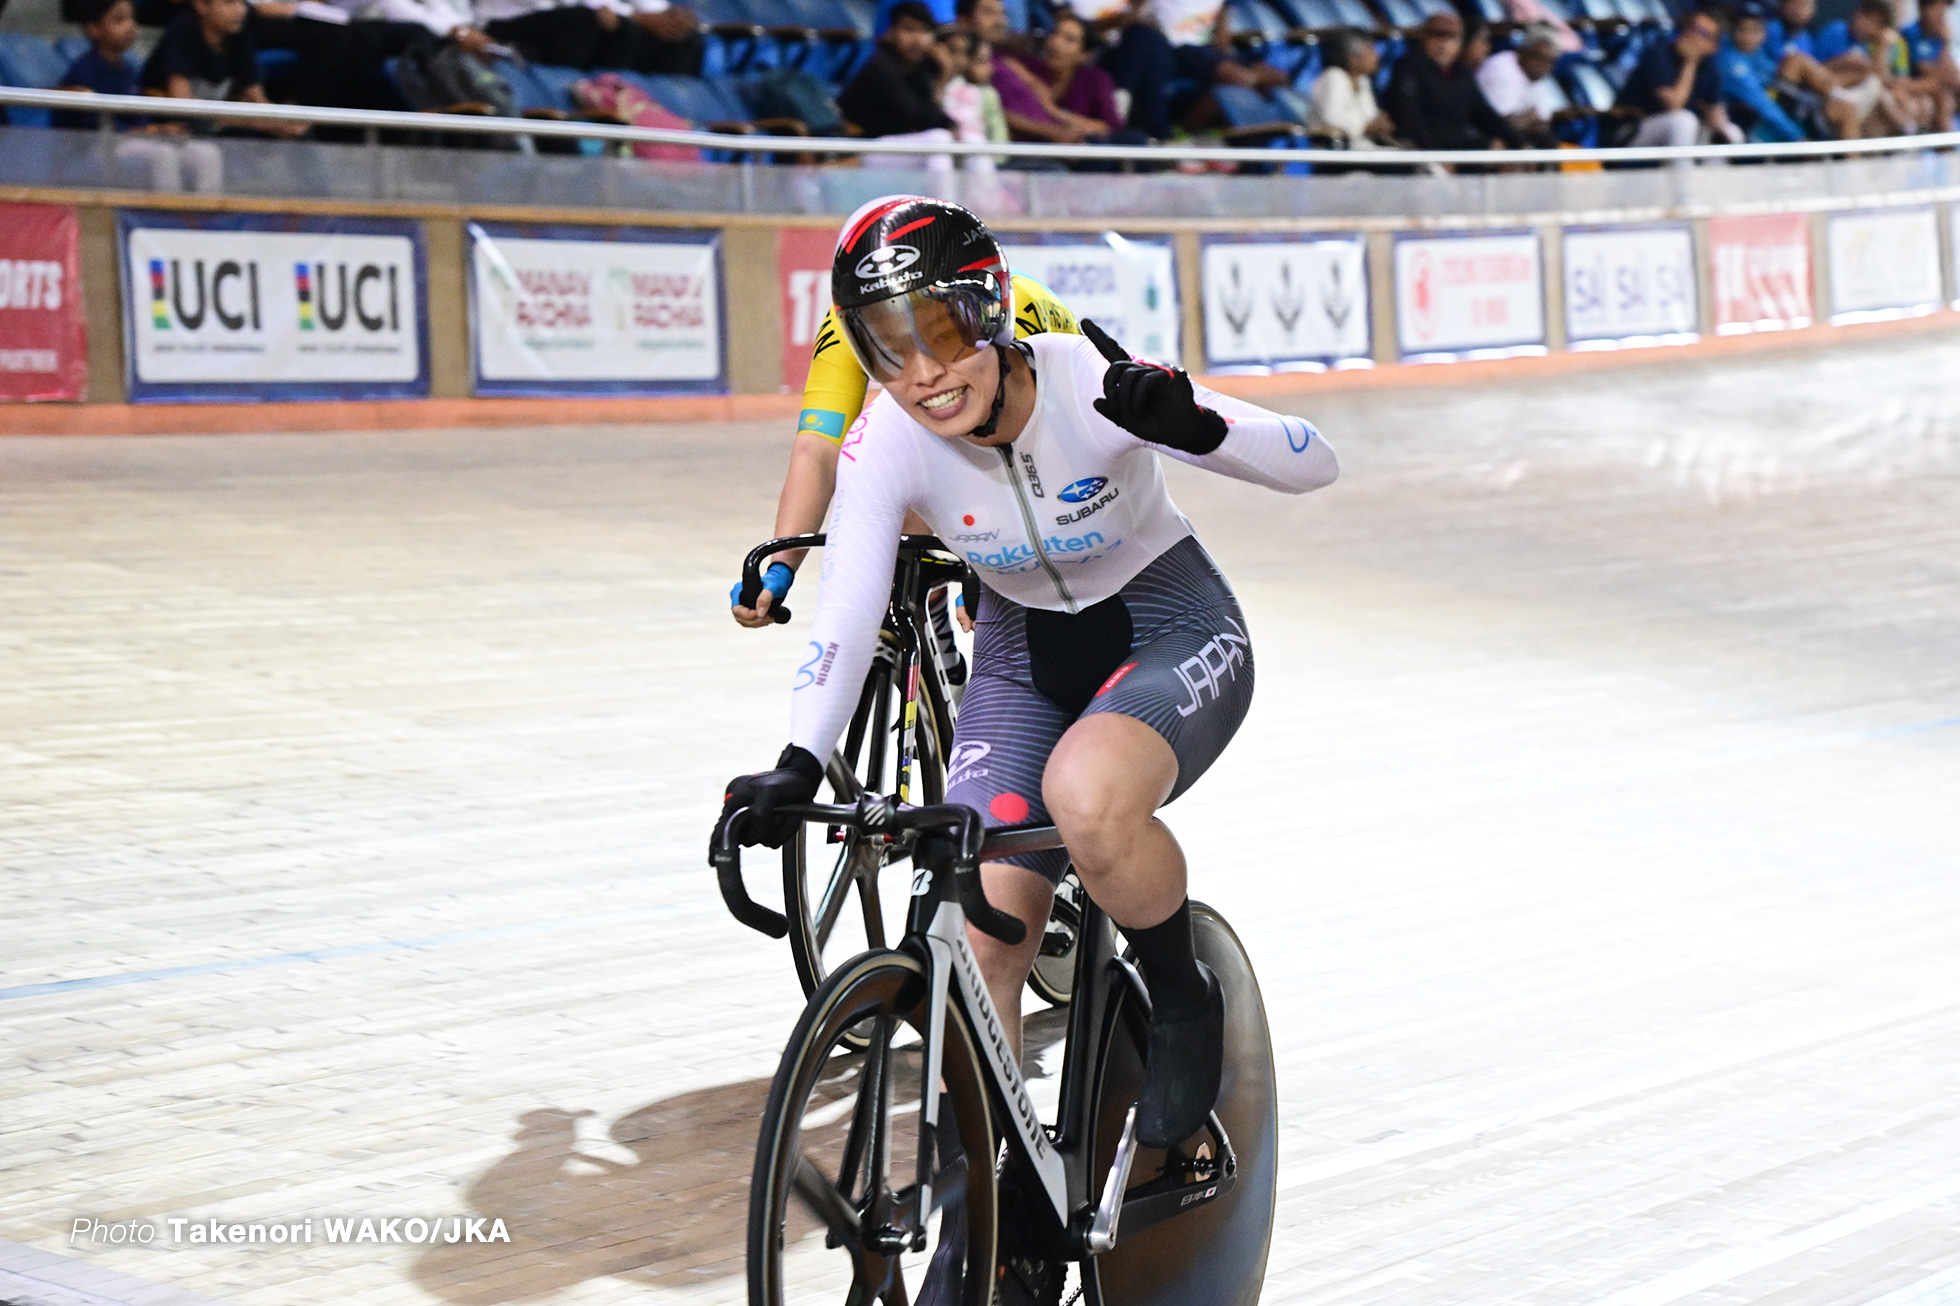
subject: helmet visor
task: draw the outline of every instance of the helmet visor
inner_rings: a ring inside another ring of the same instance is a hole
[[[980,284],[939,285],[840,312],[845,336],[868,376],[887,385],[905,372],[915,354],[923,353],[941,365],[951,365],[974,355],[996,337],[1001,313],[997,298]]]

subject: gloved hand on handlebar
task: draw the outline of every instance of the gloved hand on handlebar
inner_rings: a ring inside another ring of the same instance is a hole
[[[729,782],[721,816],[716,825],[711,848],[718,847],[733,821],[732,834],[744,846],[759,843],[771,848],[780,848],[797,826],[792,819],[775,815],[780,807],[814,801],[824,774],[823,765],[808,751],[794,745],[786,746],[773,770],[737,777]]]
[[[738,581],[730,590],[731,608],[739,623],[756,629],[770,624],[771,609],[787,595],[795,578],[796,572],[785,563],[777,562],[772,564],[763,572],[763,587],[752,608],[742,605],[742,582]]]
[[[1142,440],[1195,455],[1208,454],[1219,448],[1229,429],[1223,416],[1198,404],[1188,372],[1134,359],[1092,320],[1082,319],[1081,330],[1111,364],[1104,376],[1104,397],[1094,401],[1094,407],[1104,417]]]

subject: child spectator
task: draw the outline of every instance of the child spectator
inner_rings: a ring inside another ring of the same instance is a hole
[[[994,88],[995,60],[992,46],[984,41],[974,40],[965,77],[978,93],[987,140],[991,143],[1003,143],[1009,141],[1011,137],[998,91]]]
[[[243,31],[247,16],[246,0],[190,0],[189,6],[170,23],[143,66],[139,79],[144,92],[172,98],[232,100],[261,104],[269,103],[258,76],[255,47]],[[249,129],[289,139],[305,134],[307,125],[295,122],[267,121]],[[211,129],[195,124],[192,131]]]
[[[976,51],[984,49],[969,33],[956,27],[942,27],[937,38],[941,64],[951,72],[940,94],[940,105],[953,122],[955,139],[967,143],[984,143],[1007,139],[1007,128],[999,113],[999,100],[991,85],[975,85],[975,63],[980,62],[991,77],[991,55],[976,61]],[[970,177],[993,178],[997,162],[994,155],[966,155],[963,166]],[[998,138],[993,133],[993,122],[998,121]]]
[[[1768,33],[1766,15],[1752,6],[1737,11],[1729,34],[1716,57],[1724,103],[1733,122],[1753,140],[1761,142],[1790,142],[1806,139],[1808,134],[1775,98],[1764,75],[1766,61],[1760,57]],[[1768,70],[1773,78],[1773,65]]]
[[[1331,34],[1323,44],[1326,64],[1309,93],[1308,127],[1341,135],[1351,150],[1377,149],[1394,146],[1394,125],[1378,106],[1372,84],[1381,60],[1374,42],[1358,31],[1346,29]]]
[[[1656,42],[1643,54],[1621,90],[1618,103],[1641,113],[1639,128],[1628,144],[1637,148],[1661,146],[1679,147],[1696,145],[1706,136],[1738,144],[1742,134],[1727,117],[1715,55],[1721,47],[1722,33],[1718,20],[1710,13],[1698,11],[1683,21],[1673,40]]]
[[[1910,55],[1904,39],[1893,27],[1892,9],[1887,0],[1860,0],[1848,18],[1828,24],[1814,39],[1811,52],[1838,81],[1840,97],[1852,101],[1865,137],[1904,134],[1920,129],[1932,121],[1936,107],[1911,79]]]
[[[126,134],[114,144],[115,160],[147,171],[151,189],[164,192],[217,193],[222,187],[222,154],[213,142],[187,139],[182,123],[152,123],[146,116],[119,114],[113,120],[116,131]],[[72,63],[59,82],[59,89],[117,95],[135,95],[140,92],[139,69],[128,57],[137,30],[132,0],[83,0],[74,8],[92,48]],[[95,127],[98,115],[64,110],[53,117],[56,127]]]

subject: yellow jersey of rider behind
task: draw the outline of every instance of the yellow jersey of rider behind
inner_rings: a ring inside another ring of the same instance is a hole
[[[869,379],[843,337],[833,308],[826,316],[815,338],[814,350],[797,431],[817,433],[839,443],[864,406]],[[1015,309],[1015,338],[1050,332],[1081,334],[1075,317],[1045,286],[1025,276],[1011,276]]]

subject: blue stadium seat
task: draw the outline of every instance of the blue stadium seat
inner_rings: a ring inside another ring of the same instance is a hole
[[[0,32],[0,84],[26,89],[51,89],[58,85],[71,60],[64,60],[45,38],[17,32]],[[9,123],[14,126],[47,127],[52,113],[46,109],[10,105],[7,111]]]
[[[84,36],[73,34],[54,40],[53,47],[56,53],[65,63],[70,65],[91,49],[91,42]]]
[[[1581,52],[1562,56],[1555,68],[1555,77],[1575,105],[1601,112],[1611,109],[1617,100],[1617,89],[1594,60]]]

